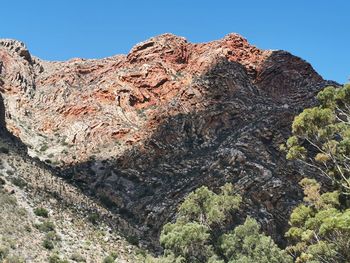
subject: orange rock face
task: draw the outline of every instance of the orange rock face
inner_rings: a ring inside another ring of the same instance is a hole
[[[4,95],[8,113],[7,123],[10,129],[18,134],[25,143],[35,148],[44,143],[50,144],[55,155],[59,161],[72,162],[71,156],[78,156],[77,160],[87,160],[92,154],[99,155],[98,148],[109,148],[100,154],[116,156],[137,142],[148,137],[161,121],[161,116],[191,111],[191,104],[185,108],[167,111],[168,104],[183,92],[186,87],[190,88],[192,80],[201,76],[222,59],[239,63],[244,67],[251,79],[261,90],[266,90],[277,95],[281,92],[293,92],[293,78],[284,78],[283,74],[303,74],[308,76],[307,82],[318,82],[322,79],[307,63],[288,54],[282,60],[280,75],[269,76],[270,63],[274,63],[275,51],[264,51],[252,46],[242,37],[236,34],[227,35],[224,39],[203,44],[190,44],[182,37],[166,34],[148,40],[135,46],[127,56],[116,56],[99,60],[74,59],[66,62],[46,62],[36,58],[32,59],[22,42],[3,40],[0,44],[1,91]],[[61,154],[59,144],[71,144],[70,151],[73,155]],[[30,126],[30,130],[25,130],[24,122]],[[114,149],[116,142],[119,146],[118,150]],[[299,64],[303,64],[303,68],[299,69]],[[187,94],[191,97],[196,94]],[[197,101],[193,105],[198,105]]]
[[[254,188],[248,178],[269,178],[279,182],[271,196],[272,186],[259,182],[265,190],[257,189],[251,194],[252,200],[260,200],[268,214],[278,207],[284,214],[292,202],[288,199],[283,206],[283,189],[296,183],[283,177],[292,174],[277,170],[287,164],[281,154],[277,153],[276,146],[286,137],[293,115],[305,106],[310,104],[314,95],[326,83],[307,62],[284,51],[261,50],[251,45],[240,35],[230,34],[220,40],[201,44],[188,43],[184,38],[169,34],[164,34],[138,44],[126,55],[120,55],[98,60],[74,59],[64,62],[49,62],[33,57],[21,42],[10,40],[0,40],[0,89],[4,102],[6,127],[30,147],[29,154],[44,160],[50,159],[52,165],[66,168],[75,165],[76,180],[86,182],[97,196],[108,194],[111,202],[118,208],[128,212],[138,224],[157,230],[174,210],[177,203],[188,191],[203,183],[210,184],[226,181],[238,181],[247,192]],[[100,160],[116,160],[104,173],[98,169]],[[93,177],[86,176],[86,170],[79,172],[79,166],[89,165]],[[166,200],[167,195],[173,198],[171,202]],[[221,173],[217,180],[212,177]]]

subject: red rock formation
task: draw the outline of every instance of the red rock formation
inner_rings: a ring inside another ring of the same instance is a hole
[[[120,55],[98,60],[74,59],[64,62],[48,62],[32,57],[22,43],[12,40],[0,40],[0,90],[4,99],[6,127],[29,146],[29,153],[44,160],[50,159],[53,165],[66,168],[68,164],[75,164],[73,177],[78,181],[85,182],[96,195],[106,198],[120,211],[124,211],[136,224],[152,230],[159,230],[160,225],[170,216],[177,203],[187,192],[204,183],[215,186],[226,181],[234,181],[250,199],[249,209],[272,224],[267,224],[272,234],[294,202],[290,195],[297,193],[293,169],[287,167],[283,156],[277,149],[287,135],[293,114],[310,103],[314,95],[325,83],[308,63],[283,51],[262,50],[250,45],[243,37],[232,33],[220,40],[202,44],[191,44],[181,37],[165,34],[150,39],[135,46],[128,55]]]
[[[270,92],[278,99],[280,94],[294,89],[299,83],[294,83],[302,79],[311,85],[320,82],[321,78],[307,63],[287,53],[280,54],[273,51],[264,51],[252,46],[243,38],[236,34],[229,34],[224,39],[203,44],[190,44],[183,38],[169,34],[165,34],[150,39],[135,46],[127,56],[116,56],[100,60],[75,59],[65,62],[48,62],[32,58],[22,43],[11,40],[0,41],[0,52],[2,89],[8,108],[8,126],[19,135],[23,141],[35,149],[41,143],[49,143],[57,159],[72,162],[71,156],[79,157],[75,161],[86,160],[94,150],[96,155],[99,148],[109,148],[110,154],[105,150],[100,153],[103,157],[119,155],[128,146],[126,140],[131,144],[148,137],[159,123],[159,115],[178,114],[182,109],[177,109],[174,113],[164,111],[170,101],[177,97],[182,89],[191,85],[193,79],[204,74],[221,59],[239,63],[244,66],[253,83],[260,89]],[[59,143],[73,144],[74,137],[74,146],[69,150],[73,155],[60,154]],[[192,108],[185,108],[184,112],[192,111]],[[121,144],[116,151],[115,143]],[[30,126],[30,130],[25,131],[26,126]],[[41,140],[42,135],[47,139]],[[187,94],[188,97],[196,94]]]

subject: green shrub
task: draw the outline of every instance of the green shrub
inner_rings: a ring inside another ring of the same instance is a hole
[[[0,178],[0,187],[1,187],[6,184],[6,181],[4,179]]]
[[[37,208],[34,210],[35,215],[46,218],[48,218],[48,212],[45,208],[41,207]]]
[[[130,235],[126,236],[126,238],[127,242],[133,245],[137,246],[139,244],[139,240],[137,236],[133,235]]]
[[[43,240],[43,245],[46,249],[51,250],[55,247],[55,244],[61,240],[59,236],[57,235],[55,231],[49,231],[46,235],[44,241]]]
[[[48,262],[51,263],[68,263],[68,260],[62,259],[60,257],[57,253],[52,254],[48,259]]]
[[[115,259],[113,257],[109,256],[108,256],[104,258],[103,263],[114,263]]]
[[[115,205],[113,201],[107,196],[103,194],[104,195],[99,196],[101,203],[108,208],[112,208]]]
[[[104,258],[103,263],[114,263],[117,257],[117,254],[113,252],[111,254]]]
[[[60,236],[58,235],[57,234],[55,231],[51,231],[47,233],[45,237],[47,240],[51,240],[52,241],[57,242],[61,240]]]
[[[1,261],[1,260],[6,258],[9,252],[9,249],[6,247],[0,246],[0,263]]]
[[[295,117],[292,126],[292,132],[293,136],[288,139],[286,145],[282,146],[287,152],[287,159],[292,159],[317,170],[319,175],[330,181],[335,185],[340,185],[339,190],[345,192],[350,192],[350,171],[349,167],[350,145],[350,84],[346,84],[340,88],[330,86],[321,91],[317,96],[319,103],[317,107],[305,109],[302,113]]]
[[[13,177],[10,179],[13,184],[21,189],[22,189],[27,186],[27,182],[23,179],[19,177]]]
[[[35,226],[39,231],[44,232],[48,232],[53,231],[55,230],[55,226],[53,222],[49,221],[44,221],[44,222],[40,224],[36,224]]]
[[[239,195],[235,194],[232,184],[227,184],[221,187],[221,191],[218,195],[204,186],[189,194],[182,204],[180,205],[175,223],[168,223],[163,228],[160,237],[160,243],[165,249],[163,257],[156,259],[146,259],[151,262],[174,262],[193,263],[210,262],[223,263],[216,251],[221,251],[218,246],[220,242],[219,238],[222,234],[222,230],[227,227],[226,223],[232,221],[232,213],[238,210],[240,204],[242,199]]]
[[[46,144],[44,144],[44,146],[43,144],[39,150],[42,152],[46,151],[48,149],[48,145]]]
[[[43,244],[42,242],[44,248],[49,249],[47,250],[52,250],[54,248],[54,244],[53,241],[46,239],[44,239]]]
[[[92,213],[88,215],[88,219],[91,223],[95,225],[99,222],[100,218],[99,214],[97,213]]]
[[[12,175],[14,175],[14,171],[10,170],[6,170],[6,173],[11,176]]]
[[[71,257],[72,260],[76,262],[86,262],[86,259],[81,255],[77,253],[74,253]]]
[[[231,232],[222,236],[221,243],[221,248],[226,258],[231,262],[245,262],[268,263],[284,263],[293,262],[291,257],[283,250],[278,247],[270,237],[260,233],[260,227],[256,220],[248,217],[243,225],[239,225]]]

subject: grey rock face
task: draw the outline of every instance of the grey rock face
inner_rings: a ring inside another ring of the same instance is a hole
[[[0,46],[1,46],[8,49],[10,51],[16,53],[21,57],[28,61],[30,63],[32,63],[32,59],[30,54],[24,43],[20,41],[12,39],[0,39]]]
[[[243,67],[238,63],[222,60],[205,74],[197,78],[188,86],[183,88],[181,95],[169,103],[168,110],[178,112],[166,118],[148,140],[139,147],[134,147],[119,158],[104,160],[104,169],[97,174],[93,171],[96,161],[86,162],[65,170],[64,174],[72,176],[75,181],[82,182],[84,189],[100,198],[111,209],[120,214],[139,229],[143,233],[141,239],[153,242],[157,246],[157,236],[164,222],[172,220],[177,206],[186,195],[198,187],[206,185],[214,189],[230,181],[237,187],[237,191],[245,197],[241,212],[242,219],[248,214],[258,219],[266,231],[278,241],[283,244],[283,230],[286,226],[290,210],[301,200],[302,195],[297,183],[302,178],[295,164],[286,161],[284,154],[279,151],[279,144],[284,143],[290,132],[290,125],[295,115],[301,110],[314,102],[312,98],[319,89],[328,83],[324,82],[308,84],[306,79],[300,87],[292,80],[283,80],[293,85],[289,93],[280,92],[276,100],[269,90],[261,90],[253,82]],[[290,96],[293,94],[307,94],[307,96]],[[185,114],[182,109],[188,109]]]

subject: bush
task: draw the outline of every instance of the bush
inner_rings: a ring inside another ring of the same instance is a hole
[[[43,247],[49,250],[52,250],[54,248],[54,244],[52,240],[46,239],[44,239],[43,243]]]
[[[19,177],[13,177],[10,179],[13,184],[21,189],[22,189],[27,186],[27,182],[23,179]],[[13,172],[12,173],[13,175]]]
[[[6,247],[0,246],[0,263],[1,261],[1,260],[5,259],[9,252],[9,249]]]
[[[11,176],[12,175],[14,175],[14,171],[10,170],[6,170],[6,173]]]
[[[46,151],[48,149],[48,145],[46,144],[44,144],[44,146],[43,144],[39,150],[42,152]]]
[[[37,208],[34,210],[35,215],[46,218],[48,218],[48,212],[45,208],[41,207]]]
[[[100,218],[99,214],[97,213],[92,213],[88,215],[88,219],[91,223],[95,225],[99,222]]]
[[[109,208],[113,208],[115,205],[115,203],[107,196],[103,194],[99,196],[101,202],[105,207]]]
[[[137,236],[133,235],[130,235],[126,236],[126,241],[132,245],[133,245],[137,246],[139,243],[139,238]]]
[[[53,231],[55,230],[55,226],[53,222],[49,221],[44,221],[44,222],[40,224],[36,224],[35,226],[39,231],[44,232],[48,232]]]
[[[114,263],[116,258],[116,257],[112,255],[108,255],[108,256],[104,258],[103,263]]]
[[[4,179],[0,178],[0,187],[6,184],[6,181]]]
[[[86,262],[86,259],[81,255],[77,253],[74,253],[71,257],[72,260],[76,262]]]
[[[51,231],[47,233],[43,242],[43,245],[46,249],[51,250],[54,248],[56,243],[61,240],[59,236],[57,235],[55,231]]]
[[[49,263],[68,263],[68,260],[62,259],[60,257],[57,253],[53,254],[48,258]]]

